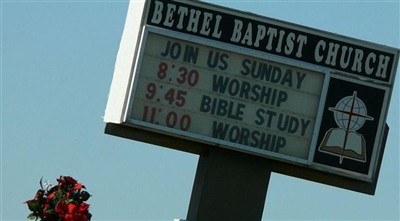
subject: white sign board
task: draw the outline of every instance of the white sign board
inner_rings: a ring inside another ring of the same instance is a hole
[[[273,155],[279,154],[307,160],[318,109],[324,76],[323,74],[254,57],[162,35],[148,32],[143,47],[140,59],[131,102],[132,106],[128,113],[128,121],[136,124],[205,141],[260,154]]]
[[[105,117],[106,122],[127,126],[194,141],[278,160],[364,181],[371,181],[375,175],[391,92],[399,54],[397,49],[382,46],[250,14],[235,11],[196,1],[155,1],[131,2],[117,63]]]

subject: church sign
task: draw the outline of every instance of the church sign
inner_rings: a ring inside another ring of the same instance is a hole
[[[375,179],[384,136],[384,129],[400,50],[255,15],[197,1],[177,1],[155,0],[151,1],[131,1],[123,37],[118,55],[105,116],[105,122],[163,135],[168,139],[182,139],[190,142],[226,148],[328,173],[368,182]],[[170,147],[174,144],[163,144]]]

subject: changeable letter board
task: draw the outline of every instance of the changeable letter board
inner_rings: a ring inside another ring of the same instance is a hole
[[[264,157],[363,181],[371,182],[375,178],[388,108],[399,54],[399,50],[320,31],[200,2],[155,0],[142,3],[132,3],[128,16],[106,112],[105,122],[141,129],[177,138]],[[140,21],[127,21],[134,18],[133,14],[142,14]]]

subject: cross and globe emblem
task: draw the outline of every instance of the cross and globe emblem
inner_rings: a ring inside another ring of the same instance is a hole
[[[337,103],[335,107],[329,107],[328,110],[333,112],[335,121],[339,128],[332,128],[327,131],[321,144],[318,150],[332,155],[339,156],[339,163],[342,164],[344,158],[352,159],[357,161],[366,162],[366,142],[363,136],[355,131],[359,130],[367,120],[374,121],[373,117],[367,115],[367,107],[361,99],[357,97],[357,91],[354,91],[352,96],[347,96],[343,98]]]
[[[366,120],[374,120],[374,118],[367,115],[367,109],[363,101],[357,97],[357,93],[358,92],[354,91],[352,96],[348,96],[343,98],[338,102],[334,108],[330,107],[329,110],[334,112],[334,118],[337,125],[342,129],[349,131],[356,131],[361,128],[364,124]]]

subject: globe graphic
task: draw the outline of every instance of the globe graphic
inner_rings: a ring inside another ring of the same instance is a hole
[[[362,100],[356,97],[356,93],[352,96],[348,96],[341,99],[337,104],[334,109],[329,109],[334,111],[334,119],[338,126],[342,129],[351,131],[355,131],[361,128],[364,124],[366,119],[372,118],[367,115],[367,110],[365,105]]]

